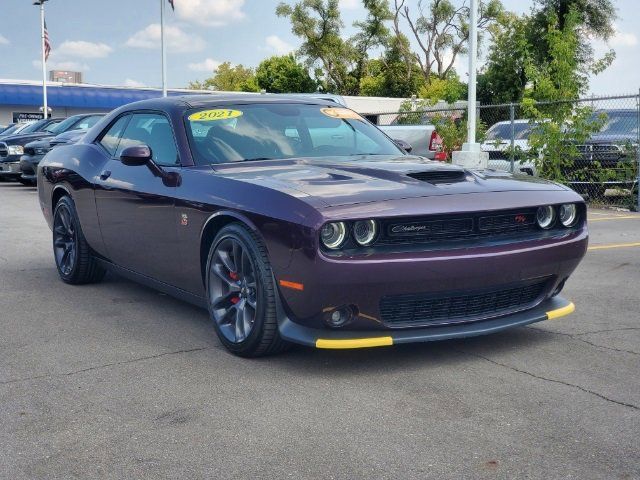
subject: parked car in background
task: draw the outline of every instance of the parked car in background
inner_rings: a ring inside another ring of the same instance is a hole
[[[69,284],[99,282],[108,269],[209,309],[212,327],[227,350],[246,357],[277,353],[293,342],[317,348],[356,348],[450,339],[486,334],[570,314],[575,306],[559,294],[586,252],[588,237],[585,201],[569,188],[539,179],[513,178],[504,172],[476,172],[406,154],[383,133],[360,115],[331,101],[280,96],[247,96],[223,94],[152,99],[123,106],[100,121],[77,143],[52,149],[38,166],[38,194],[41,210],[52,232],[52,253],[60,279]]]
[[[565,174],[571,187],[579,193],[595,197],[603,196],[607,188],[632,188],[636,178],[634,171],[636,163],[638,144],[638,113],[636,109],[602,109],[594,112],[592,120],[597,123],[604,117],[604,124],[597,133],[592,135],[585,144],[577,146],[581,156],[576,159],[573,165],[565,169]]]
[[[31,123],[25,123],[18,123],[14,124],[11,126],[7,127],[4,131],[0,132],[0,139],[1,139],[8,136],[17,134],[22,130],[23,130],[28,127]]]
[[[50,139],[45,139],[29,143],[25,147],[25,153],[21,158],[20,163],[21,177],[22,183],[30,183],[35,185],[37,181],[37,167],[41,160],[50,150],[58,146],[72,144],[78,141],[88,132],[85,128],[80,130],[74,130],[62,133]]]
[[[59,123],[51,134],[58,134],[54,137],[48,136],[32,142],[28,143],[24,146],[24,153],[20,159],[21,182],[34,184],[37,180],[36,174],[37,166],[40,161],[53,146],[65,143],[72,143],[78,140],[90,128],[98,122],[105,114],[100,113],[93,113],[89,114],[81,114],[72,116]]]
[[[17,124],[15,123],[11,123],[6,125],[0,126],[0,135],[5,131],[10,128]]]
[[[394,141],[400,140],[410,146],[409,152],[413,155],[424,157],[433,160],[446,161],[446,153],[441,150],[442,146],[442,141],[436,131],[434,125],[382,125],[378,127]]]
[[[493,125],[487,130],[484,141],[481,145],[481,150],[489,153],[489,168],[511,172],[511,140],[512,134],[514,139],[514,150],[527,153],[529,149],[528,137],[536,124],[524,119],[519,119],[513,121],[513,134],[512,131],[512,125],[510,121],[502,121]],[[518,160],[516,153],[514,164],[514,173],[524,173],[530,175],[537,175],[537,171],[534,163],[529,160]]]
[[[65,118],[47,118],[31,123],[17,133],[0,138],[0,180],[17,180],[23,183],[19,163],[20,159],[24,152],[24,145],[34,140],[54,135],[56,125],[62,122]]]

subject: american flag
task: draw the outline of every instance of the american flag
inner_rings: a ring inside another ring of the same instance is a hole
[[[172,10],[175,10],[174,1],[175,0],[168,0],[172,8]]]
[[[51,50],[51,45],[48,32],[46,21],[44,23],[44,43],[45,57],[45,61],[47,61],[49,57]]]

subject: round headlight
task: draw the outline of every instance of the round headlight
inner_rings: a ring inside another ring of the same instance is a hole
[[[537,209],[536,219],[538,224],[541,228],[546,229],[550,228],[553,224],[555,220],[555,209],[551,206],[542,206]]]
[[[559,213],[559,218],[563,226],[568,227],[575,225],[578,216],[577,209],[575,204],[564,204],[560,206]]]
[[[336,249],[340,247],[344,241],[346,237],[346,227],[344,222],[332,222],[324,225],[321,230],[320,234],[322,243],[329,249]]]
[[[353,230],[353,234],[356,241],[359,245],[364,246],[370,245],[374,240],[376,236],[377,232],[377,223],[373,220],[363,220],[354,222]]]

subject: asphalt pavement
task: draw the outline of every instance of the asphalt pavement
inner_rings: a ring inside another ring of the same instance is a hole
[[[640,213],[590,211],[591,249],[563,292],[578,307],[573,315],[485,337],[464,340],[349,351],[322,351],[299,347],[281,356],[250,360],[238,358],[226,352],[216,338],[205,311],[110,274],[102,284],[74,287],[58,281],[51,250],[51,235],[40,212],[35,189],[12,183],[0,183],[0,479],[99,478],[171,479],[284,478],[359,479],[363,478],[640,479]]]

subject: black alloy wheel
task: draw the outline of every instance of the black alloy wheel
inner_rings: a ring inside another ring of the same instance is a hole
[[[233,223],[222,228],[213,241],[208,256],[205,278],[208,308],[218,337],[225,347],[234,354],[245,357],[255,357],[277,353],[286,349],[290,344],[281,339],[279,334],[276,311],[276,289],[270,264],[265,247],[258,235],[242,224]]]
[[[212,315],[219,329],[230,342],[237,343],[244,341],[250,334],[254,326],[257,312],[257,286],[255,268],[248,252],[238,240],[228,236],[218,243],[215,249],[209,272],[209,295]]]
[[[64,202],[56,209],[53,226],[53,240],[55,261],[61,274],[68,277],[71,274],[76,262],[77,250],[77,232],[68,207]]]
[[[73,200],[67,196],[63,196],[58,201],[54,209],[53,222],[53,247],[54,257],[59,276],[65,282],[71,284],[83,284],[99,282],[105,275],[105,269],[99,264],[85,238],[76,212]]]

